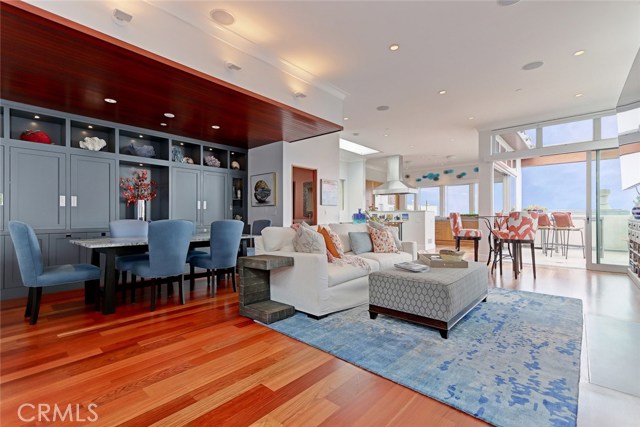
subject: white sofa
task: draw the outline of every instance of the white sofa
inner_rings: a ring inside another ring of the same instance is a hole
[[[365,269],[343,264],[329,263],[326,254],[299,253],[294,250],[293,241],[296,231],[289,227],[267,227],[262,232],[262,236],[255,239],[256,255],[268,254],[272,255],[289,256],[294,258],[294,266],[271,271],[270,276],[271,300],[293,305],[296,310],[318,317],[338,311],[354,307],[368,302],[368,273]],[[401,253],[376,253],[370,252],[358,254],[371,266],[371,273],[391,268],[395,263],[415,260],[417,256],[417,242],[402,242]],[[348,232],[367,231],[367,224],[328,224],[329,228],[340,236],[346,255],[353,255]]]

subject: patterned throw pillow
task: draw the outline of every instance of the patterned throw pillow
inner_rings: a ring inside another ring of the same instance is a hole
[[[375,228],[369,226],[368,228],[371,239],[373,244],[373,248],[375,253],[399,253],[395,243],[392,235],[390,231],[385,229],[383,230],[379,230]]]
[[[296,235],[293,239],[293,246],[297,252],[310,253],[316,253],[325,254],[327,250],[324,238],[321,234],[309,228],[303,226],[296,231]]]
[[[392,226],[386,226],[380,223],[372,221],[369,221],[367,224],[371,227],[380,230],[389,230],[391,233],[395,243],[397,249],[401,249],[402,247],[401,240],[400,242],[399,235],[399,231],[398,227]]]

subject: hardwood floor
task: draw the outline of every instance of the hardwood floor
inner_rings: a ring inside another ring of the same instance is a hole
[[[149,291],[134,304],[120,305],[116,314],[105,316],[84,305],[81,291],[44,295],[39,323],[32,327],[23,319],[25,300],[3,301],[1,307],[0,425],[62,425],[147,426],[151,425],[296,426],[383,426],[478,426],[486,424],[461,412],[273,331],[238,315],[238,299],[228,282],[213,298],[208,294],[204,280],[199,280],[195,291],[187,296],[187,306],[179,305],[177,293],[167,299],[164,293],[155,312],[149,312]],[[516,282],[506,270],[503,277],[494,279],[494,286],[578,297],[584,301],[585,313],[631,322],[640,322],[640,291],[623,275],[539,267],[537,281],[533,281],[530,269],[525,266],[522,277]],[[622,421],[629,414],[635,414],[637,402],[631,395],[627,402],[610,395],[602,397],[602,389],[581,389],[581,400],[596,408],[611,398],[621,406]],[[38,405],[50,405],[49,420],[53,420],[55,404],[66,417],[62,422],[37,421]],[[591,418],[581,425],[592,425]],[[589,376],[583,367],[586,384]]]

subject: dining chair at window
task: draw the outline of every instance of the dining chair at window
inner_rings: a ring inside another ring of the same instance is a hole
[[[206,269],[209,274],[215,275],[224,271],[230,270],[232,274],[233,291],[236,292],[236,277],[235,270],[237,263],[237,255],[242,233],[244,222],[236,220],[221,220],[211,223],[210,232],[210,253],[190,257],[189,262],[191,275],[193,277],[196,267]],[[215,293],[217,286],[215,279],[213,283]],[[194,283],[193,278],[191,280],[191,287],[194,288]]]
[[[536,277],[535,252],[534,243],[538,225],[538,212],[510,212],[508,220],[508,233],[501,243],[512,244],[511,247],[513,270],[517,280],[518,274],[522,266],[522,244],[530,244],[534,280]],[[502,244],[500,246],[500,264],[502,264]],[[502,265],[499,266],[502,272]]]
[[[551,212],[554,219],[555,227],[559,240],[559,244],[566,259],[568,255],[570,233],[571,231],[579,232],[581,236],[581,246],[583,253],[583,258],[586,258],[583,229],[582,227],[576,227],[572,220],[571,212]]]
[[[147,239],[148,235],[148,229],[149,223],[145,221],[125,219],[125,220],[110,221],[109,226],[110,236],[114,238],[129,238],[138,237]],[[127,274],[132,264],[137,261],[148,260],[149,256],[146,252],[145,254],[140,254],[124,255],[116,257],[116,270],[120,272],[123,297],[123,302],[126,302]],[[131,296],[132,302],[135,302],[135,288],[136,276],[132,274],[131,281]]]
[[[503,243],[503,240],[508,238],[508,215],[506,215],[501,212],[497,212],[493,219],[493,226],[490,230],[491,235],[490,237],[493,241],[492,251],[494,256],[494,260],[491,269],[492,273],[496,267],[496,265],[500,260],[500,275],[502,275],[502,255],[501,247]],[[487,263],[487,266],[491,260],[491,253]],[[510,249],[509,252],[511,256]]]
[[[482,231],[478,229],[464,229],[462,226],[462,222],[460,213],[452,212],[449,216],[452,233],[455,240],[455,246],[456,250],[460,250],[460,240],[470,240],[474,242],[474,261],[478,262],[478,248],[479,242],[482,237]]]
[[[156,307],[156,298],[160,285],[160,278],[178,279],[181,304],[185,304],[183,285],[183,275],[190,243],[195,228],[192,222],[185,220],[160,220],[149,223],[148,236],[148,248],[149,258],[145,260],[133,261],[128,271],[138,276],[149,279],[153,279],[153,285],[151,291],[151,305],[150,310],[154,311]]]
[[[270,219],[260,219],[256,220],[252,223],[251,230],[251,235],[256,236],[261,236],[262,230],[266,228],[271,226],[272,222]],[[247,247],[247,256],[255,256],[255,248],[252,242],[251,247]]]
[[[35,325],[38,319],[43,287],[59,285],[100,279],[101,271],[99,267],[87,264],[72,264],[49,266],[45,267],[42,259],[42,255],[36,235],[32,227],[25,223],[18,221],[9,221],[9,230],[16,254],[23,284],[24,286],[29,288],[27,305],[25,311],[25,318],[30,317],[30,325]]]

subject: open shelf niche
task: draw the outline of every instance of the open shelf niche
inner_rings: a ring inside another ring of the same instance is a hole
[[[154,220],[169,219],[169,168],[165,166],[152,165],[143,163],[120,162],[118,182],[123,178],[131,178],[136,170],[144,170],[148,171],[150,179],[154,180],[158,183],[157,192],[157,196],[154,200],[147,202],[146,208],[147,216],[147,220]],[[128,206],[122,195],[122,189],[118,187],[119,193],[119,219],[135,219],[136,211],[136,207],[132,204]]]

